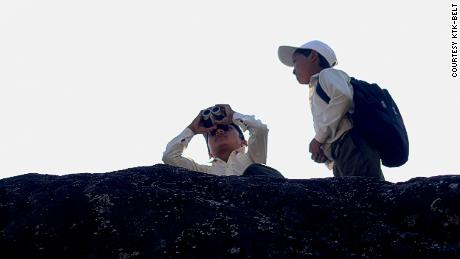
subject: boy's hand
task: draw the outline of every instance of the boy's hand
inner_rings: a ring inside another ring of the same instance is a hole
[[[311,158],[313,160],[318,163],[323,163],[327,161],[327,159],[322,149],[321,150],[322,143],[318,142],[315,138],[313,138],[309,145],[309,152],[312,153]]]
[[[197,116],[188,127],[189,128],[193,131],[194,134],[205,134],[211,132],[211,131],[216,129],[217,128],[214,124],[212,127],[208,128],[204,127],[203,122],[202,124],[201,110]]]
[[[231,105],[225,104],[216,104],[216,106],[218,106],[224,111],[225,115],[225,117],[221,120],[217,121],[216,119],[216,124],[222,124],[227,125],[233,123],[233,116],[234,112],[230,106]]]

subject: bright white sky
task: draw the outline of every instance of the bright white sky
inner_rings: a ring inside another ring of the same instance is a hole
[[[281,64],[277,57],[277,46],[287,44],[299,45],[315,38],[326,42],[335,50],[339,63],[337,67],[358,78],[377,83],[389,90],[397,102],[405,120],[411,143],[410,161],[402,167],[394,169],[382,167],[387,180],[394,182],[407,180],[414,177],[459,173],[460,126],[458,121],[460,81],[451,77],[451,1],[441,1],[184,1],[75,1],[47,0],[39,1],[8,0],[0,2],[0,178],[27,173],[67,174],[88,172],[99,173],[160,163],[166,143],[186,127],[201,109],[217,103],[228,103],[238,112],[255,115],[270,127],[268,165],[276,168],[289,178],[331,177],[333,173],[310,159],[308,144],[314,135],[307,95],[307,86],[297,83],[291,69]],[[185,154],[204,164],[209,159],[203,137],[197,136],[191,142]]]

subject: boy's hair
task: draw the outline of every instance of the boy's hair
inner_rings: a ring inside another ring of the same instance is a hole
[[[245,139],[244,135],[240,127],[234,123],[229,124],[232,125],[238,132],[239,137],[243,142]],[[208,134],[204,134],[204,139],[205,137],[206,144],[208,151],[209,154],[210,152],[210,151],[208,143],[208,136],[209,132]]]
[[[328,62],[322,55],[317,52],[317,53],[319,57],[319,64],[321,68],[326,69],[324,68],[329,68],[331,67]],[[300,49],[295,50],[294,54],[301,54],[307,57],[311,54],[312,50],[310,49],[302,49],[298,48]]]

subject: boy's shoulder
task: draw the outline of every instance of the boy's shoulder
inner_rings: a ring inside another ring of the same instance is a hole
[[[319,74],[320,77],[324,77],[336,75],[344,75],[348,76],[348,74],[342,70],[334,68],[330,67],[332,68],[326,68],[321,70]]]
[[[350,76],[345,72],[341,70],[333,68],[326,68],[322,70],[321,70],[319,74],[319,79],[320,83],[332,81],[334,81],[340,78],[343,79],[348,82],[350,80]]]

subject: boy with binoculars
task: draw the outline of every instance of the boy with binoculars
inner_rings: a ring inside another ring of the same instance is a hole
[[[238,175],[242,175],[246,176],[255,175],[284,178],[278,171],[272,168],[262,165],[266,163],[267,155],[267,145],[268,129],[266,125],[252,116],[244,115],[233,111],[229,104],[219,104],[212,107],[202,110],[187,128],[183,130],[180,134],[168,143],[162,159],[165,164],[182,167],[190,170],[223,176]],[[212,158],[211,165],[198,164],[191,159],[181,156],[190,141],[196,134],[202,134],[205,138],[208,150],[208,154]],[[243,131],[249,130],[249,138],[246,142]]]

